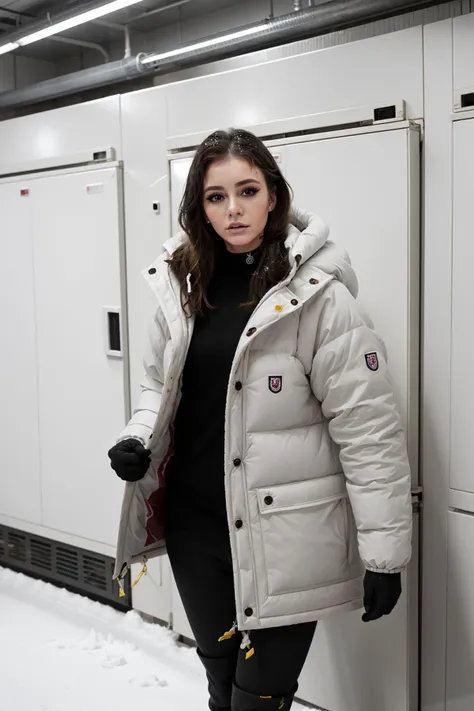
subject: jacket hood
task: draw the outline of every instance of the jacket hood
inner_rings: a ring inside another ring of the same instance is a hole
[[[290,222],[288,228],[288,235],[285,243],[288,249],[291,267],[295,265],[297,255],[300,255],[298,268],[310,261],[317,268],[343,283],[353,296],[357,298],[358,290],[358,282],[348,254],[329,240],[329,228],[319,216],[293,206],[290,216]],[[171,256],[175,250],[189,238],[183,231],[164,242],[165,258]]]
[[[355,299],[358,294],[358,281],[349,256],[347,252],[328,239],[330,231],[328,225],[318,216],[293,206],[290,216],[290,221],[286,243],[290,254],[290,260],[292,264],[297,254],[301,255],[300,266],[310,260],[312,265],[344,284]]]

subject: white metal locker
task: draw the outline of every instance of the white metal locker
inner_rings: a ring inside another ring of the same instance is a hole
[[[2,385],[8,407],[2,408],[3,431],[8,434],[5,476],[0,477],[0,515],[7,524],[89,549],[111,554],[115,547],[123,484],[111,472],[106,452],[125,424],[128,398],[128,380],[124,366],[127,345],[126,330],[121,328],[121,311],[124,299],[121,168],[116,163],[97,168],[62,170],[12,178],[0,183],[3,225],[1,239],[4,258],[1,263],[1,317],[9,339],[0,356]]]
[[[387,345],[392,373],[403,413],[406,419],[414,483],[418,480],[419,283],[420,148],[418,127],[406,123],[387,130],[357,130],[333,137],[327,135],[292,143],[289,138],[284,144],[272,143],[271,149],[294,191],[296,205],[322,216],[331,226],[331,239],[349,251],[361,285],[359,302],[370,314]],[[368,625],[362,624],[359,612],[336,616],[319,625],[312,650],[300,680],[299,698],[332,711],[365,711],[372,708],[387,711],[414,711],[417,707],[417,667],[418,539],[416,531],[414,558],[409,575],[404,578],[404,595],[392,616]],[[175,158],[171,163],[172,212],[173,230],[177,230],[177,212],[191,158]]]
[[[472,281],[474,258],[474,242],[472,224],[472,210],[474,202],[474,119],[463,121],[459,121],[454,124],[453,227],[452,307],[451,374],[451,421],[450,486],[454,489],[474,493],[474,459],[472,449],[472,434],[474,430],[474,380],[472,367],[474,350],[474,330],[471,326],[474,307],[474,293]]]
[[[38,391],[36,353],[36,337],[33,269],[33,241],[31,231],[32,214],[30,197],[22,191],[23,183],[0,183],[0,213],[1,217],[0,238],[0,321],[1,325],[0,370],[0,437],[2,454],[0,469],[0,514],[19,520],[17,526],[21,528],[21,521],[26,520],[39,524],[41,520],[41,505],[38,422]]]
[[[397,130],[360,132],[341,137],[309,141],[280,147],[283,170],[294,192],[296,204],[321,216],[330,226],[332,240],[348,251],[360,283],[359,303],[369,314],[387,346],[391,372],[406,420],[414,483],[418,480],[417,464],[418,446],[419,258],[419,132],[416,126],[406,126]],[[418,553],[416,547],[410,573],[404,577],[404,595],[391,617],[366,625],[360,621],[360,612],[335,616],[319,624],[311,652],[300,680],[299,697],[333,711],[366,711],[371,708],[389,711],[415,710],[417,702],[417,581]]]
[[[472,564],[474,547],[474,512],[468,513],[450,511],[448,515],[448,583],[447,612],[447,644],[446,711],[472,711],[474,706],[474,568]]]
[[[474,706],[474,575],[472,563],[474,556],[474,468],[471,443],[474,429],[474,380],[472,372],[474,337],[471,325],[474,297],[472,286],[472,266],[474,259],[474,244],[472,232],[472,206],[474,202],[474,119],[455,121],[453,128],[453,243],[451,361],[450,446],[450,509],[448,518],[447,632],[446,665],[446,711],[470,711]]]
[[[109,312],[112,329],[119,330],[122,295],[120,258],[122,234],[121,220],[120,173],[116,167],[94,171],[45,176],[29,182],[34,218],[36,318],[38,337],[39,409],[43,511],[43,525],[100,543],[115,545],[123,486],[110,469],[106,451],[115,441],[125,422],[123,343],[123,328],[120,343],[109,343]]]

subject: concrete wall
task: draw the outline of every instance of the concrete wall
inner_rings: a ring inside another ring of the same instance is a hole
[[[10,54],[0,57],[0,91],[5,91],[26,86],[48,79],[53,78],[57,73],[57,67],[53,62],[28,58],[17,54]]]

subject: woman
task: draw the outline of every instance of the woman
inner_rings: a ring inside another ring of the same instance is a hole
[[[365,608],[365,622],[390,613],[401,594],[400,575],[411,555],[411,514],[410,473],[402,424],[387,371],[384,345],[356,305],[357,281],[347,257],[328,241],[328,230],[319,218],[290,208],[290,190],[271,154],[259,139],[244,130],[213,133],[198,149],[192,163],[180,211],[181,234],[165,244],[165,252],[148,271],[147,277],[158,301],[145,360],[146,376],[137,410],[117,445],[109,452],[113,469],[127,483],[117,555],[116,578],[123,579],[132,558],[153,555],[166,549],[208,679],[211,711],[249,711],[290,708],[318,620],[333,612]]]

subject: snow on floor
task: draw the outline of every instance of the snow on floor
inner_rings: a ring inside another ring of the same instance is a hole
[[[207,711],[207,684],[204,672],[194,650],[177,643],[176,635],[162,627],[144,622],[135,610],[124,614],[104,605],[0,567],[0,711],[103,711],[110,708],[138,708],[143,711]],[[294,704],[293,711],[304,711],[303,706]]]

